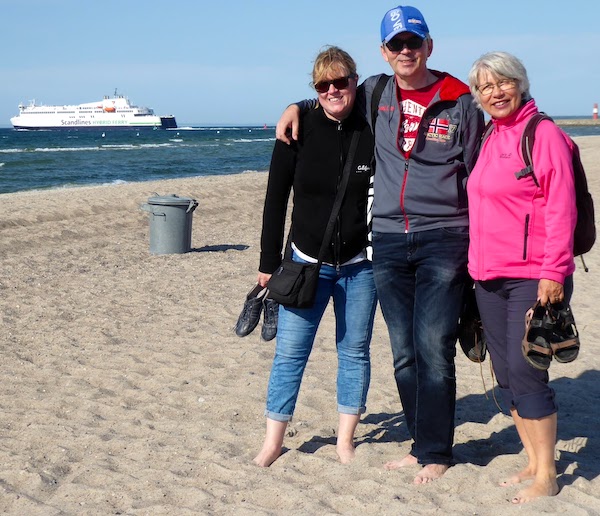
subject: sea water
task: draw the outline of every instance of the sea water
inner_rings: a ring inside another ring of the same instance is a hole
[[[197,176],[235,174],[250,171],[267,172],[275,140],[275,127],[184,127],[171,130],[121,131],[17,131],[11,128],[0,128],[0,193],[5,193],[32,190],[170,179]],[[563,129],[572,136],[600,135],[600,126],[567,126]]]
[[[11,128],[0,129],[0,194],[27,190],[61,188],[180,178],[194,176],[234,174],[250,171],[267,171],[275,141],[275,127],[185,127],[172,130],[86,131],[17,131]]]

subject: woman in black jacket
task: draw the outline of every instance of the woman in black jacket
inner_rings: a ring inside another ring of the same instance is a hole
[[[336,344],[338,353],[337,402],[339,425],[336,450],[342,464],[351,461],[354,456],[353,436],[361,415],[366,409],[366,400],[370,379],[370,343],[377,300],[371,264],[368,258],[368,202],[373,170],[373,138],[368,124],[354,107],[358,77],[353,59],[344,51],[336,47],[329,47],[320,53],[315,60],[312,76],[320,104],[301,118],[300,138],[290,146],[277,140],[272,157],[264,210],[258,283],[265,287],[282,260],[286,211],[290,192],[293,187],[292,237],[293,261],[316,263],[350,145],[352,135],[356,130],[361,133],[347,188],[327,253],[321,267],[313,307],[301,309],[280,306],[276,350],[270,376],[266,406],[267,430],[263,447],[254,460],[259,466],[267,467],[279,457],[287,424],[292,418],[303,374],[321,318],[329,302],[333,297],[336,322]]]

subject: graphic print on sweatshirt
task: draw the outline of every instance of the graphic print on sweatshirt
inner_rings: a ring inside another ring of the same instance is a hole
[[[425,111],[426,107],[411,99],[404,99],[401,104],[403,117],[402,120],[402,131],[400,135],[399,147],[400,147],[405,157],[408,157],[414,145],[420,122]]]

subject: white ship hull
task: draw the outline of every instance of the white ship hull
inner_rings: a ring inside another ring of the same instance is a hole
[[[117,129],[148,129],[177,128],[174,116],[156,116],[150,108],[134,106],[127,98],[115,94],[113,98],[105,97],[102,101],[75,105],[54,106],[38,105],[33,101],[28,105],[19,105],[19,115],[10,119],[11,123],[15,129],[24,130],[47,130],[64,129],[69,130],[92,129],[106,130]]]

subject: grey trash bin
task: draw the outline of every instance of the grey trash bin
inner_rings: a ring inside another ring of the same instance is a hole
[[[150,213],[150,253],[157,254],[185,253],[191,251],[191,240],[193,212],[199,204],[195,199],[180,197],[174,194],[161,196],[157,195],[148,199],[147,204],[142,204],[141,209]]]

